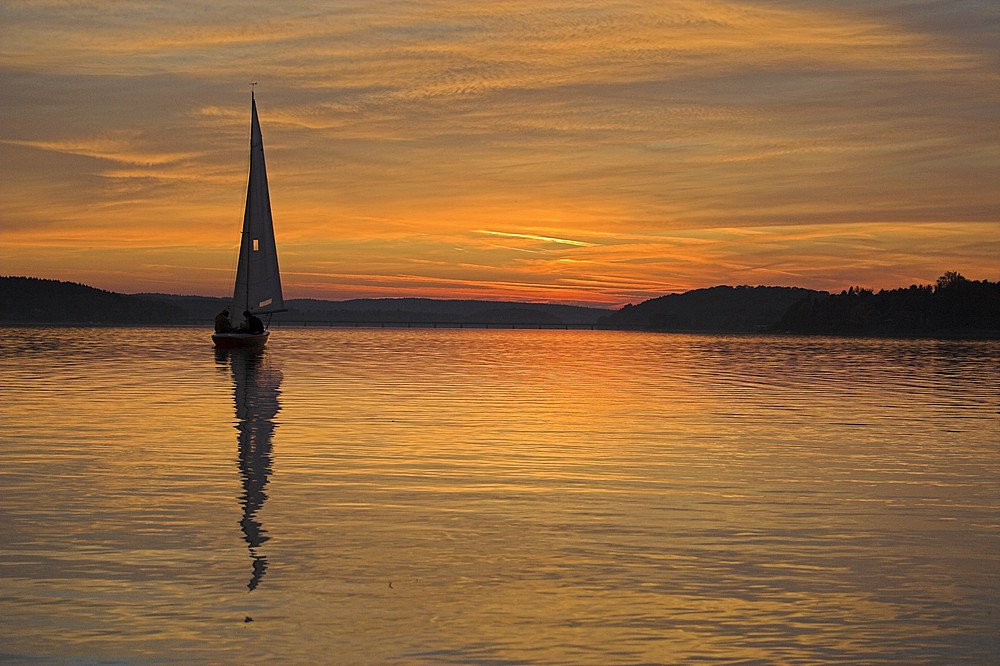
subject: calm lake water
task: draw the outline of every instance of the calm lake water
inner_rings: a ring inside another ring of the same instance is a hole
[[[215,352],[207,329],[2,329],[2,426],[0,430],[0,661],[16,663],[757,663],[998,663],[1000,649],[1000,343],[534,330],[277,329],[263,355]]]

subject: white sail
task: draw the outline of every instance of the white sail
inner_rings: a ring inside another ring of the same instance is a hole
[[[241,243],[231,314],[234,325],[239,326],[244,322],[243,312],[248,311],[254,314],[263,314],[285,311],[284,307],[270,205],[261,131],[255,101],[252,94],[252,109],[249,176]]]

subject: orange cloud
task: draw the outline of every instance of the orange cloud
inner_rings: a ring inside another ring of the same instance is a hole
[[[1000,141],[994,116],[1000,97],[996,43],[997,8],[919,7],[889,1],[872,10],[804,1],[777,4],[674,2],[310,3],[246,3],[259,20],[250,25],[224,5],[186,6],[183,2],[3,3],[0,7],[0,100],[6,112],[0,154],[3,272],[88,281],[104,288],[225,293],[242,214],[249,110],[244,91],[256,80],[280,256],[288,297],[408,293],[440,297],[473,293],[515,298],[620,304],[672,291],[722,283],[772,283],[836,289],[858,282],[877,288],[933,279],[946,269],[993,278],[1000,213]]]

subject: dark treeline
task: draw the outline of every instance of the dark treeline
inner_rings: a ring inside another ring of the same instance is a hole
[[[304,299],[285,301],[289,311],[275,315],[274,324],[340,323],[361,322],[374,324],[415,323],[526,325],[575,325],[667,331],[743,332],[770,331],[806,334],[900,336],[1000,337],[1000,282],[971,281],[951,271],[939,278],[936,284],[880,291],[853,287],[838,294],[788,287],[720,286],[658,297],[616,311],[554,304],[424,299],[359,299],[333,302]],[[160,294],[118,294],[75,283],[24,277],[1,277],[0,282],[0,322],[11,324],[102,324],[123,325],[210,324],[215,314],[228,304],[230,299]]]
[[[172,295],[155,293],[121,294],[71,282],[25,277],[0,277],[0,322],[11,324],[68,324],[132,325],[211,324],[215,315],[230,304],[229,298]],[[311,299],[293,299],[285,302],[288,311],[274,315],[273,323],[303,324],[308,323],[429,324],[434,323],[560,326],[565,325],[593,325],[608,309],[541,303],[521,303],[468,300],[447,300],[416,298],[387,298],[383,299],[354,299],[346,301],[326,301]]]
[[[609,316],[601,318],[600,324],[609,327],[624,327],[664,331],[748,332],[769,330],[792,305],[805,299],[829,297],[828,293],[793,287],[751,286],[717,286],[654,298],[635,305],[628,305]]]
[[[307,299],[286,300],[287,313],[280,315],[281,321],[298,322],[320,322],[427,323],[440,322],[489,324],[594,325],[601,316],[610,313],[607,309],[544,303],[523,303],[471,300],[457,300],[414,298],[381,298],[377,299],[353,299],[345,301],[326,301]]]
[[[332,309],[320,310],[295,307],[295,301],[291,301],[288,310],[275,318],[277,323],[306,324],[312,323],[347,324],[355,323],[376,324],[474,324],[562,326],[567,324],[580,325],[591,325],[597,320],[598,314],[584,322],[566,321],[550,312],[526,308],[508,307],[489,308],[471,311],[435,311],[373,308],[369,309]]]
[[[154,325],[175,323],[186,316],[186,312],[180,307],[136,296],[107,291],[76,283],[29,277],[1,277],[0,282],[0,321],[11,323],[61,324],[66,323],[91,323],[133,325]]]
[[[972,281],[955,272],[948,272],[939,278],[935,285],[913,285],[907,288],[878,291],[854,287],[832,296],[807,298],[791,306],[776,326],[776,330],[805,334],[918,336],[927,335],[993,337],[1000,335],[1000,282]]]

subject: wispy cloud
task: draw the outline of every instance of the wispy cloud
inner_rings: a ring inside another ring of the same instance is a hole
[[[505,237],[510,238],[516,238],[547,242],[575,246],[587,247],[593,245],[587,242],[550,237],[531,234],[503,232],[484,230],[475,230],[474,233]]]
[[[130,266],[170,288],[169,264],[184,265],[181,255],[212,247],[218,265],[228,265],[240,218],[245,177],[249,82],[256,80],[283,270],[305,274],[332,261],[344,267],[335,275],[378,264],[379,284],[452,295],[463,280],[480,292],[494,279],[504,292],[619,303],[664,291],[745,280],[830,288],[862,281],[877,287],[957,269],[971,276],[997,275],[983,251],[1000,231],[1000,74],[1000,9],[994,3],[734,2],[579,2],[373,3],[132,1],[72,3],[7,1],[0,5],[0,103],[5,111],[1,154],[4,270],[35,275],[62,260],[65,272],[109,277],[98,286],[121,289]],[[317,297],[363,286],[344,278],[287,284]],[[173,261],[141,259],[172,234],[183,241]],[[427,273],[419,285],[405,276],[419,262]],[[225,281],[204,281],[205,292],[225,292]],[[132,243],[132,258],[109,249]]]

